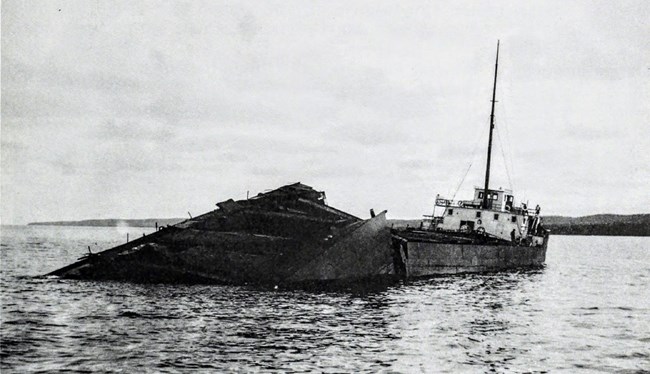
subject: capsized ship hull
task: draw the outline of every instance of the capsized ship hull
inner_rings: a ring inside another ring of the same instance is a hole
[[[330,282],[353,282],[364,279],[391,279],[461,273],[497,271],[514,268],[540,266],[545,262],[546,238],[542,246],[533,247],[508,245],[502,242],[477,244],[459,237],[407,230],[392,230],[387,223],[385,210],[366,221],[326,205],[324,194],[304,185],[296,183],[240,201],[228,200],[217,204],[218,209],[175,225],[165,227],[151,234],[113,248],[84,257],[79,261],[47,274],[64,278],[98,280],[116,280],[155,283],[216,283],[273,285]]]
[[[65,278],[177,283],[185,282],[248,284],[276,284],[348,280],[394,274],[389,229],[384,211],[366,221],[326,205],[325,194],[300,183],[296,183],[240,201],[229,200],[218,204],[219,209],[170,227],[166,227],[152,234],[108,250],[87,256],[79,261],[48,274]]]

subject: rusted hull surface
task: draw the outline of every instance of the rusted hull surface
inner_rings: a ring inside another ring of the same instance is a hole
[[[97,256],[58,275],[69,278],[102,280],[107,279],[152,283],[157,282],[171,283],[182,282],[247,284],[282,284],[310,282],[351,280],[392,273],[392,250],[390,246],[390,230],[386,225],[385,212],[373,218],[363,222],[345,235],[331,238],[332,243],[314,243],[310,245],[288,238],[253,235],[244,235],[237,233],[214,233],[181,231],[157,243],[149,243],[121,251],[110,256]]]
[[[326,281],[363,278],[394,274],[392,263],[392,250],[389,244],[391,234],[386,219],[386,211],[366,221],[359,227],[330,246],[317,252],[309,262],[299,268],[288,280],[292,282],[317,281]]]
[[[143,244],[136,244],[106,251],[90,258],[56,271],[51,274],[67,278],[102,280],[106,279],[141,282],[155,282],[174,283],[191,282],[246,283],[250,281],[273,282],[282,277],[281,268],[277,266],[283,256],[299,250],[301,244],[292,239],[241,233],[207,232],[187,229],[172,232],[158,238],[152,238]]]
[[[407,277],[421,277],[450,274],[492,272],[520,268],[529,268],[542,267],[545,263],[547,240],[542,245],[534,247],[528,246],[498,245],[454,244],[408,241],[405,249],[403,245],[398,249],[402,265]]]
[[[186,282],[245,284],[277,284],[355,279],[391,273],[392,269],[390,233],[384,212],[368,220],[363,220],[326,205],[323,194],[305,185],[295,184],[282,187],[246,200],[221,202],[218,209],[128,243],[99,253],[48,274],[68,278],[102,280],[106,279],[143,282],[181,283]]]

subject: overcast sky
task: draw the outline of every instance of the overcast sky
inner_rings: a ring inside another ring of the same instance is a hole
[[[431,213],[436,194],[453,195],[468,166],[472,166],[456,198],[470,198],[473,187],[483,182],[496,42],[501,39],[492,187],[513,187],[518,200],[541,205],[543,214],[648,213],[650,196],[650,1],[395,1],[391,2],[235,1],[2,1],[2,28],[1,223],[20,224],[34,221],[112,218],[181,217],[213,210],[215,203],[299,181],[327,193],[329,204],[365,218],[370,208],[389,211],[389,218],[415,218]]]

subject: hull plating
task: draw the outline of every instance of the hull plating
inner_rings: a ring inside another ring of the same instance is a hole
[[[506,245],[449,244],[428,242],[410,241],[403,244],[399,247],[395,266],[408,277],[421,277],[450,274],[488,272],[520,268],[529,268],[542,267],[545,263],[547,240],[542,245],[534,247]]]

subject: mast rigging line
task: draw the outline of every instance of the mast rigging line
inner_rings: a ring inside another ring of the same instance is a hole
[[[481,126],[483,130],[479,135],[475,142],[470,155],[470,160],[468,164],[467,168],[459,183],[453,193],[451,200],[453,201],[458,192],[462,186],[466,177],[468,174],[472,166],[477,153],[478,147],[482,140],[485,133],[486,133],[487,127]]]
[[[507,145],[507,149],[506,152],[509,160],[504,160],[505,163],[509,162],[510,170],[512,174],[512,181],[516,181],[515,169],[515,165],[513,159],[513,144],[510,135],[508,123],[507,119],[508,115],[505,104],[501,102],[498,103],[499,108],[503,113],[502,117],[500,115],[501,121],[499,122],[503,123],[505,130],[505,145]],[[512,182],[511,188],[514,192],[516,186]],[[502,147],[504,144],[502,142]]]
[[[510,189],[514,191],[514,187],[511,179],[508,165],[507,160],[505,156],[503,144],[499,134],[500,133],[498,127],[495,127],[496,129],[498,144],[504,161],[504,165],[506,172]]]
[[[477,132],[478,135],[474,143],[470,156],[470,160],[466,169],[464,173],[461,178],[461,179],[453,193],[451,200],[453,201],[458,192],[462,186],[472,166],[477,153],[478,147],[487,131],[488,127],[481,125],[481,131]],[[432,217],[436,216],[435,215],[436,204],[434,202],[433,207]],[[451,194],[449,193],[446,195],[448,196]]]

